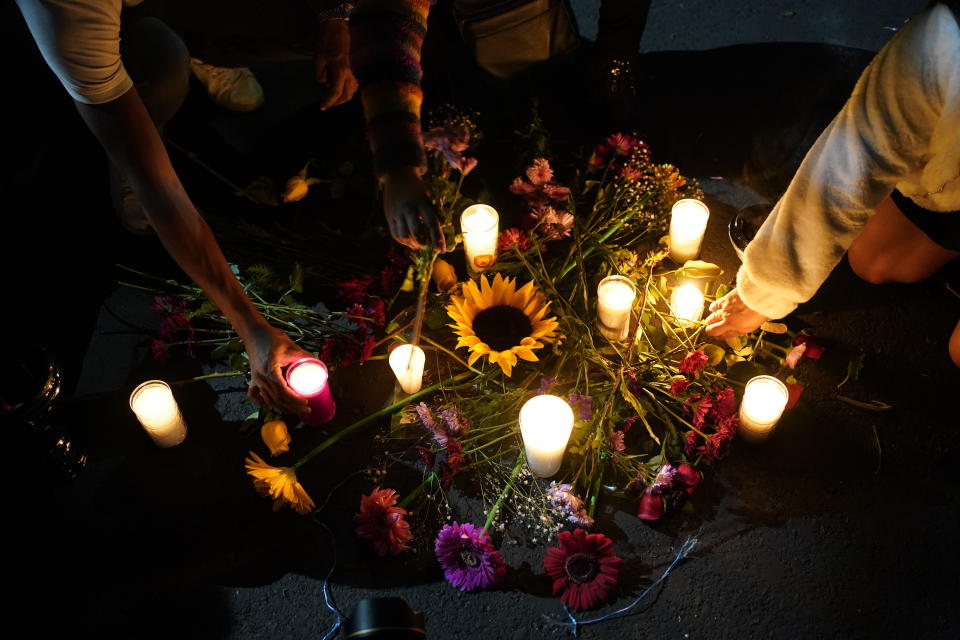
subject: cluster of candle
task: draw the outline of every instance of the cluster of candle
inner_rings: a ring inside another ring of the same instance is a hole
[[[166,448],[178,445],[186,438],[187,426],[169,384],[159,380],[149,380],[138,385],[131,394],[129,401],[130,407],[147,433],[158,446]],[[306,425],[316,426],[329,422],[334,416],[336,408],[328,383],[328,371],[323,362],[315,358],[301,358],[288,367],[285,376],[288,385],[299,396],[307,399],[310,411],[299,416]]]

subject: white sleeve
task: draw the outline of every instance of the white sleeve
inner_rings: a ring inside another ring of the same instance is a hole
[[[877,55],[859,79],[847,103],[811,148],[785,193],[746,250],[737,278],[737,289],[746,306],[770,318],[781,318],[813,295],[834,268],[880,202],[892,192],[898,181],[921,172],[929,155],[933,133],[944,109],[944,100],[957,90],[957,59],[960,54],[960,30],[951,11],[941,4],[910,21]]]
[[[121,0],[15,0],[47,64],[57,76],[70,96],[80,102],[91,104],[105,103],[120,97],[134,85],[122,65],[120,53],[120,22]]]

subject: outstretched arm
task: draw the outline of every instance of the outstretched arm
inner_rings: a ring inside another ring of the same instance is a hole
[[[282,378],[280,368],[305,354],[282,332],[271,327],[253,305],[232,273],[211,231],[185,192],[171,164],[161,139],[135,88],[131,88],[117,99],[101,104],[76,103],[79,112],[116,166],[121,168],[143,205],[151,224],[165,248],[186,273],[202,288],[229,320],[245,344],[252,372],[251,397],[285,411],[300,413],[307,409],[306,401],[292,394]]]
[[[374,158],[375,170],[383,186],[385,214],[391,235],[399,242],[416,250],[428,242],[444,251],[444,239],[435,210],[428,196],[427,188],[420,177],[426,164],[421,135],[420,108],[422,102],[420,57],[430,4],[429,0],[359,0],[351,17],[351,64],[358,80],[367,123],[367,136]]]

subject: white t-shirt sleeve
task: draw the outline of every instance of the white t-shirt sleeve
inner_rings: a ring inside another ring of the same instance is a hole
[[[814,295],[879,204],[901,180],[919,175],[930,158],[934,133],[948,102],[954,100],[960,35],[956,22],[948,8],[940,5],[909,22],[877,56],[863,74],[847,103],[808,153],[787,190],[746,250],[737,279],[738,292],[748,307],[768,317],[780,318]]]
[[[45,60],[71,97],[80,102],[91,104],[110,102],[127,92],[134,84],[122,65],[120,53],[120,22],[121,0],[15,0]]]

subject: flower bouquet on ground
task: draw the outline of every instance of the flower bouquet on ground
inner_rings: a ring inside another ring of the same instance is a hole
[[[571,609],[590,609],[613,596],[621,565],[609,537],[585,531],[594,525],[598,502],[609,496],[632,501],[638,518],[652,522],[682,507],[729,448],[739,427],[738,399],[745,382],[757,373],[787,373],[813,342],[803,335],[796,346],[782,344],[782,326],[722,345],[707,342],[701,319],[706,304],[727,292],[717,265],[697,260],[672,264],[666,234],[672,204],[683,198],[703,199],[701,189],[672,165],[655,163],[649,147],[632,135],[615,134],[585,152],[535,158],[506,188],[496,206],[503,214],[496,261],[472,279],[457,276],[462,237],[456,233],[455,216],[473,201],[463,195],[478,164],[469,147],[478,136],[471,120],[458,115],[428,129],[425,138],[431,160],[427,179],[443,223],[450,255],[441,256],[431,247],[389,264],[382,272],[356,276],[341,286],[344,312],[318,312],[301,305],[288,316],[259,300],[304,345],[334,359],[334,343],[346,339],[363,345],[356,360],[385,357],[389,348],[413,338],[426,353],[423,387],[329,437],[288,467],[272,466],[252,451],[246,464],[257,491],[303,514],[314,504],[296,473],[353,433],[390,426],[376,435],[386,454],[369,462],[374,484],[358,500],[355,531],[379,556],[395,556],[413,549],[432,548],[450,584],[465,591],[492,586],[507,570],[494,544],[501,531],[526,536],[530,543],[557,541],[547,552],[543,564],[556,592]],[[486,520],[466,523],[449,498],[455,490],[480,497]],[[386,320],[399,288],[419,293],[421,313]],[[556,397],[553,413],[520,414],[529,401],[545,394]],[[415,487],[396,487],[398,468],[416,469],[422,479]],[[598,285],[615,281],[626,296],[598,300]],[[550,149],[545,136],[525,135],[540,149]],[[433,512],[448,516],[445,523],[425,520]]]

